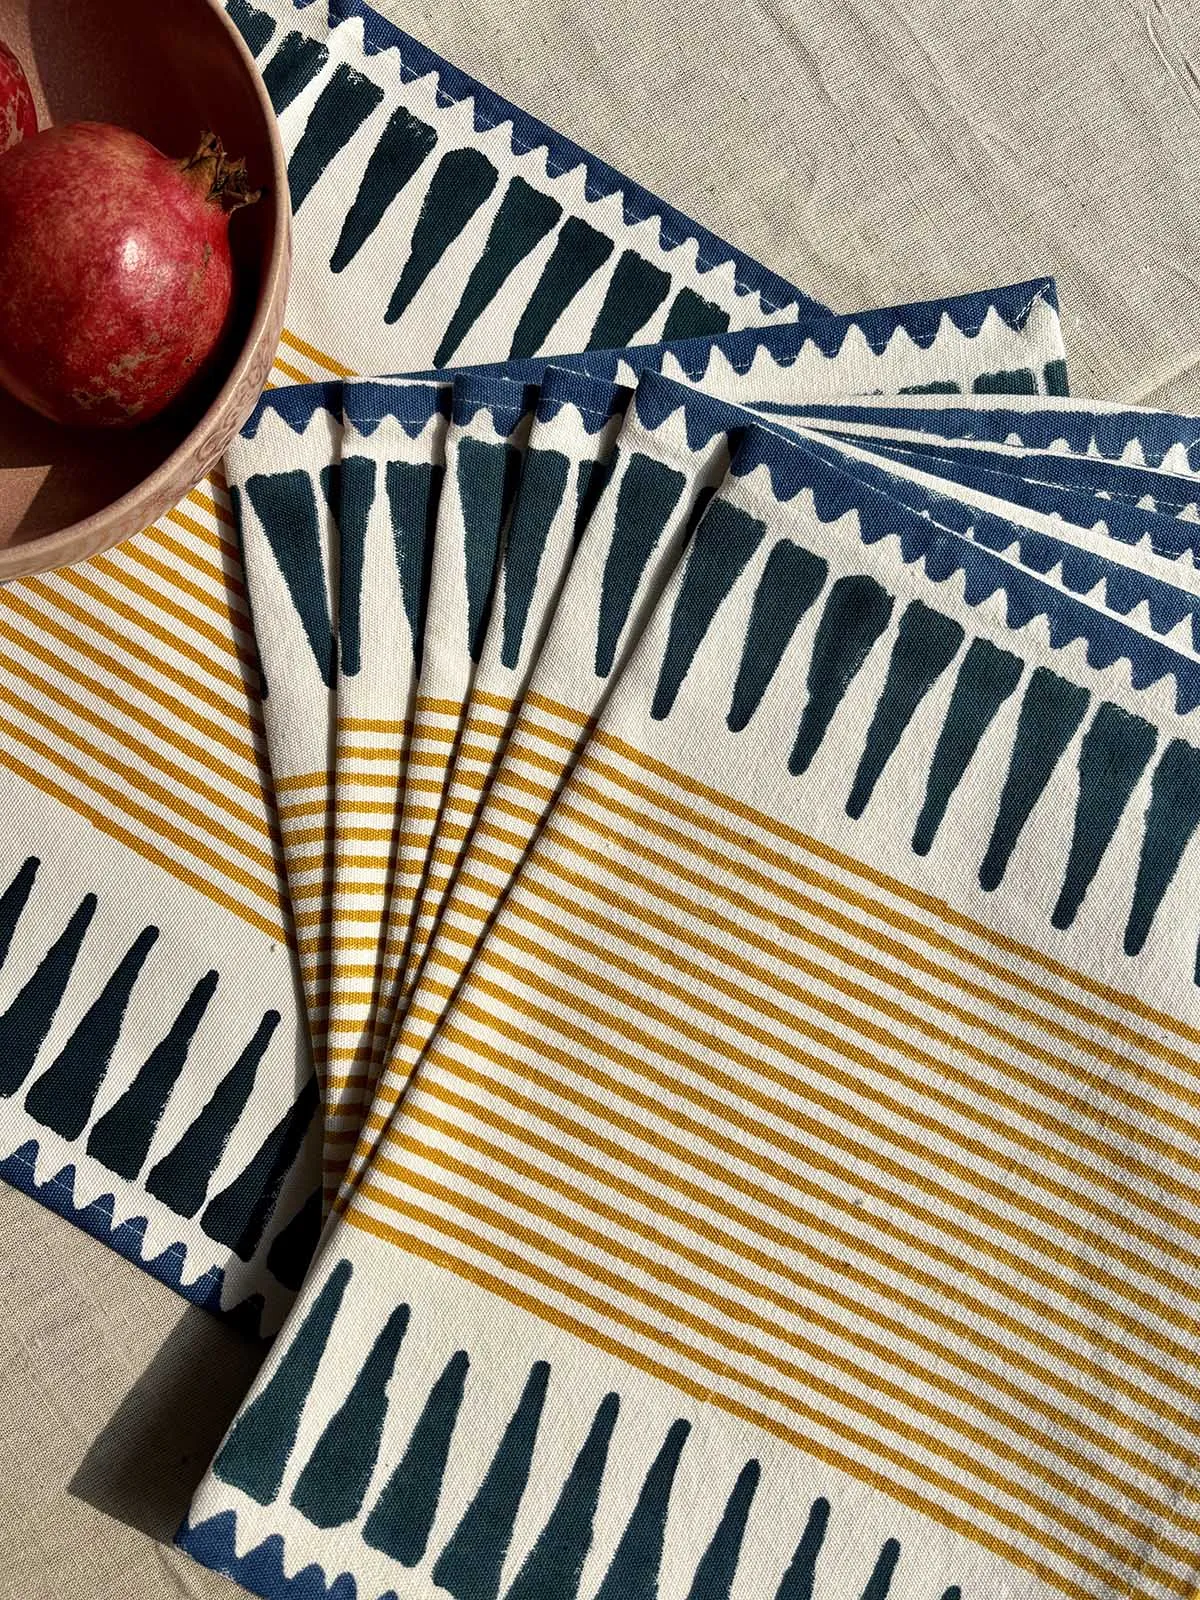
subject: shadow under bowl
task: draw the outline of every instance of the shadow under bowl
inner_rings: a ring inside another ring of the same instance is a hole
[[[17,53],[32,83],[41,126],[79,120],[103,121],[131,128],[170,156],[191,154],[205,128],[215,131],[232,154],[245,156],[251,181],[266,191],[258,204],[234,214],[230,231],[238,284],[233,328],[210,374],[168,412],[138,429],[90,431],[62,427],[37,416],[0,390],[0,582],[84,559],[112,546],[164,513],[210,470],[252,408],[268,378],[283,321],[290,259],[290,219],[286,162],[270,101],[248,50],[218,0],[121,0],[117,20],[110,0],[0,0],[0,37]]]

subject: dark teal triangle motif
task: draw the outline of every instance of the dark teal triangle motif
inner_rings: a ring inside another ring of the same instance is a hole
[[[350,1393],[321,1434],[292,1491],[291,1502],[313,1525],[325,1529],[341,1526],[357,1516],[367,1492],[378,1455],[387,1409],[387,1388],[410,1317],[409,1307],[403,1304],[392,1311],[354,1381]]]
[[[567,1477],[551,1515],[506,1594],[505,1600],[577,1600],[584,1564],[593,1542],[594,1518],[620,1404],[617,1394],[606,1394],[595,1415],[591,1428]]]
[[[678,1418],[672,1425],[648,1473],[629,1521],[617,1545],[612,1560],[594,1600],[657,1600],[659,1575],[664,1547],[666,1524],[670,1498],[681,1455],[690,1430],[690,1423]]]
[[[380,1494],[365,1523],[363,1537],[367,1544],[405,1566],[414,1567],[423,1559],[438,1505],[453,1435],[462,1401],[469,1362],[464,1350],[454,1354],[432,1388],[411,1435],[405,1454]]]
[[[155,1047],[126,1090],[92,1128],[87,1142],[87,1152],[110,1170],[129,1179],[135,1178],[141,1169],[172,1090],[186,1064],[192,1040],[217,987],[218,973],[211,971],[197,983],[160,1043]]]
[[[63,932],[52,945],[38,967],[0,1018],[0,1095],[8,1096],[18,1091],[33,1067],[42,1044],[49,1032],[74,968],[84,938],[97,906],[96,895],[86,894]]]
[[[26,1111],[37,1121],[68,1139],[78,1138],[88,1122],[119,1037],[132,990],[148,954],[160,935],[158,928],[150,926],[142,930],[87,1011],[53,1063],[32,1083],[25,1100]]]
[[[269,1505],[278,1494],[299,1429],[301,1415],[316,1376],[353,1269],[344,1258],[335,1265],[261,1391],[242,1411],[213,1462],[213,1474],[223,1482],[239,1489],[261,1505]]]
[[[536,1438],[549,1381],[550,1364],[540,1360],[533,1365],[521,1397],[481,1485],[431,1571],[433,1582],[447,1590],[454,1600],[497,1600],[503,1564],[512,1538],[516,1518],[529,1477]]]
[[[724,1512],[710,1544],[701,1559],[688,1594],[688,1600],[730,1600],[752,1500],[761,1476],[760,1464],[754,1459],[745,1464],[731,1492]]]
[[[257,516],[285,582],[323,681],[330,690],[335,686],[336,650],[322,545],[321,520],[312,475],[301,470],[269,474],[252,474],[245,482],[245,492]]]

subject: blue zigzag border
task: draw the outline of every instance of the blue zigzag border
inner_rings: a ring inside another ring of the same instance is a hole
[[[312,1562],[289,1579],[284,1570],[283,1559],[285,1546],[282,1534],[273,1533],[243,1556],[238,1557],[236,1543],[237,1514],[233,1509],[221,1512],[193,1526],[186,1519],[176,1534],[174,1542],[176,1546],[204,1566],[229,1577],[264,1600],[359,1600],[357,1582],[352,1574],[344,1572],[327,1582],[323,1568]],[[393,1589],[371,1600],[400,1600]]]
[[[37,1139],[30,1138],[9,1156],[0,1158],[0,1180],[72,1224],[189,1302],[235,1323],[254,1336],[259,1336],[263,1302],[261,1296],[251,1295],[230,1309],[220,1303],[225,1281],[224,1269],[213,1267],[189,1284],[182,1280],[189,1247],[180,1239],[152,1258],[143,1253],[149,1222],[144,1214],[115,1222],[115,1193],[105,1193],[82,1207],[75,1204],[76,1168],[70,1163],[39,1185],[36,1176],[36,1163],[40,1148]]]

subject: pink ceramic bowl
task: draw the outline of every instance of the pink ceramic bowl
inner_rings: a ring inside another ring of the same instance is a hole
[[[260,203],[233,216],[231,234],[240,284],[237,326],[218,367],[203,389],[140,430],[91,432],[62,428],[35,415],[0,391],[0,581],[76,562],[112,546],[165,512],[213,466],[257,399],[270,371],[283,321],[290,255],[290,215],[285,157],[268,97],[249,52],[218,0],[118,0],[0,0],[0,36],[17,52],[33,84],[41,124],[88,119],[127,125],[170,155],[190,154],[204,128],[216,130],[232,154],[245,155],[251,180],[266,191]]]

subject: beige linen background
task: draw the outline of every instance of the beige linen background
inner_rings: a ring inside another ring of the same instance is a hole
[[[1200,410],[1200,0],[1017,0],[1006,6],[879,0],[553,0],[425,0],[411,7],[385,0],[382,7],[410,32],[841,311],[1055,273],[1076,392]],[[0,1185],[0,1600],[170,1600],[241,1593],[163,1546],[251,1374],[257,1355],[245,1341],[39,1207]]]

